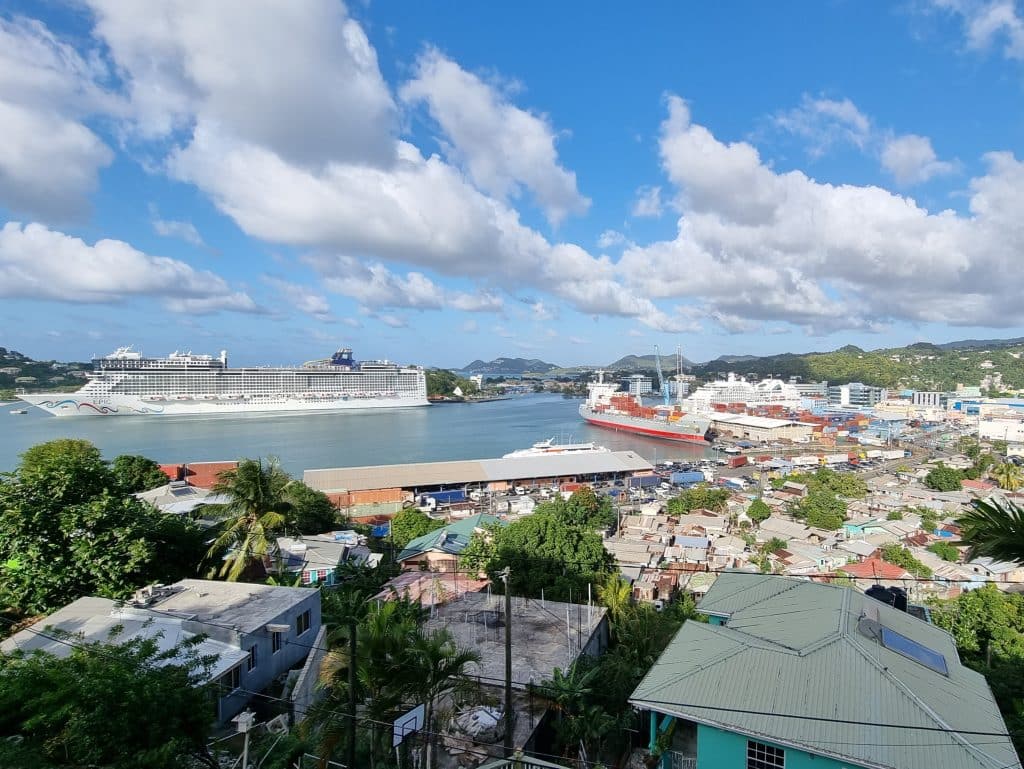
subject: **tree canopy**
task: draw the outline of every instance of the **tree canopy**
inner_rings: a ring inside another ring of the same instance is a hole
[[[296,531],[301,534],[320,534],[333,530],[341,520],[339,511],[326,494],[310,487],[301,481],[293,480],[284,487],[283,496],[291,507],[286,513],[286,529]]]
[[[168,484],[169,478],[155,461],[146,457],[138,455],[118,455],[111,464],[111,471],[115,480],[120,488],[126,493],[136,493],[159,487]]]
[[[128,769],[145,766],[160,769],[178,769],[189,755],[215,767],[205,748],[212,723],[213,701],[206,681],[212,659],[198,657],[193,649],[201,637],[161,652],[156,639],[133,639],[120,643],[95,643],[68,642],[73,647],[66,658],[41,652],[0,656],[0,737],[21,737],[17,751],[19,765],[27,766],[26,760],[39,767],[80,766]],[[0,738],[0,745],[14,749],[7,740]],[[4,748],[0,746],[0,764],[4,764]]]
[[[932,576],[932,569],[914,557],[908,549],[897,543],[890,543],[881,546],[881,553],[883,560],[901,567],[916,577],[927,579]]]
[[[407,546],[409,542],[428,533],[444,526],[444,521],[432,518],[420,510],[414,507],[410,507],[402,510],[395,515],[390,524],[391,538],[395,548],[399,551]]]
[[[1015,503],[1009,502],[974,500],[970,511],[959,518],[957,522],[961,529],[961,541],[969,546],[968,558],[972,559],[981,556],[985,556],[1000,560],[1024,564],[1024,509]]]
[[[149,582],[165,582],[195,575],[203,548],[201,531],[188,520],[165,514],[121,491],[111,471],[94,446],[85,441],[60,440],[38,445],[25,453],[19,467],[0,481],[0,605],[18,615],[51,611],[85,594],[122,598]]]
[[[940,462],[936,467],[932,468],[927,474],[924,479],[924,485],[931,489],[939,491],[953,491],[960,490],[962,486],[961,483],[964,477],[962,471],[949,467]]]
[[[833,493],[823,488],[816,488],[809,491],[807,495],[793,506],[793,511],[795,516],[803,519],[808,526],[829,530],[836,530],[841,528],[846,516],[847,505]]]
[[[705,482],[684,490],[675,498],[668,501],[667,510],[670,514],[679,515],[698,509],[705,509],[715,512],[725,511],[730,494],[728,490],[712,487]]]
[[[771,516],[771,509],[763,500],[757,499],[751,503],[746,512],[747,517],[756,524],[759,524]]]

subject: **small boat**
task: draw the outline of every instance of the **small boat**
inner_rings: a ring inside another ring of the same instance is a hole
[[[14,409],[9,412],[12,414],[25,414],[27,413],[27,409]]]

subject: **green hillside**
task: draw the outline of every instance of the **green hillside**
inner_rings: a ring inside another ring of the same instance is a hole
[[[704,379],[712,379],[731,371],[741,374],[752,374],[758,377],[775,376],[781,378],[800,377],[805,381],[826,381],[840,383],[856,381],[877,386],[932,390],[953,390],[957,384],[976,387],[985,376],[1001,375],[1003,389],[1024,389],[1024,344],[976,349],[949,349],[926,343],[919,343],[905,347],[865,351],[851,345],[826,353],[789,354],[734,360],[719,359],[694,366],[690,372]]]
[[[90,363],[65,363],[54,361],[36,361],[16,351],[0,347],[0,399],[6,400],[17,388],[29,391],[54,390],[78,390],[86,380],[78,372],[90,371],[92,367]],[[17,381],[28,378],[32,381]]]

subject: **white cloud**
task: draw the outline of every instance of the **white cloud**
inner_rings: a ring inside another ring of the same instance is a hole
[[[112,162],[113,153],[82,121],[88,114],[115,109],[115,102],[95,84],[104,73],[96,59],[83,57],[68,44],[58,41],[44,24],[33,20],[0,18],[0,124],[3,128],[0,144],[0,203],[19,213],[48,221],[62,221],[81,217],[88,209],[88,197],[96,187],[99,170]]]
[[[606,249],[625,244],[627,241],[626,237],[622,233],[612,229],[607,229],[602,232],[599,237],[597,243],[598,247],[602,249]]]
[[[144,138],[162,138],[189,131],[196,120],[219,126],[223,133],[266,147],[290,162],[317,168],[327,159],[385,166],[394,157],[390,134],[396,119],[396,108],[378,67],[376,55],[360,25],[349,17],[343,3],[322,0],[283,4],[272,0],[224,0],[198,4],[188,0],[153,0],[143,3],[126,3],[119,0],[85,0],[96,16],[95,34],[106,43],[128,89],[135,131]]]
[[[462,325],[460,330],[464,333],[477,333],[479,329],[479,325],[475,319],[467,319]]]
[[[932,5],[936,8],[958,17],[962,23],[967,46],[972,49],[984,51],[994,47],[1000,47],[1004,58],[1015,60],[1024,60],[1024,18],[1018,12],[1014,0],[932,0]]]
[[[772,121],[776,127],[808,141],[808,153],[813,157],[819,157],[837,142],[848,142],[863,149],[872,136],[871,122],[850,99],[836,100],[824,98],[813,98],[805,94],[800,106],[774,115]]]
[[[386,325],[392,328],[404,328],[408,327],[408,321],[402,317],[390,314],[378,314],[371,316],[376,318]]]
[[[634,338],[643,338],[647,335],[644,332],[634,328],[632,328],[627,331],[627,335]]]
[[[577,345],[589,345],[590,341],[584,338],[576,336],[570,336],[566,339],[570,344]]]
[[[971,325],[1009,326],[1024,322],[1015,286],[1005,278],[1024,245],[1024,194],[1024,165],[1008,152],[987,155],[988,173],[971,182],[970,217],[959,216],[950,210],[932,214],[909,199],[876,187],[822,184],[797,171],[779,174],[767,166],[749,143],[721,143],[704,127],[692,122],[685,102],[672,96],[660,141],[663,168],[676,186],[683,213],[675,240],[627,249],[616,268],[635,292],[654,298],[689,298],[724,328],[751,321],[784,321],[817,332],[847,328],[876,330],[891,319]]]
[[[849,99],[835,100],[822,98],[814,99],[805,94],[800,107],[775,114],[771,120],[776,127],[806,140],[808,154],[813,158],[819,157],[836,144],[848,143],[867,153],[878,156],[882,166],[901,186],[920,183],[936,176],[952,172],[956,165],[938,159],[928,138],[914,134],[897,135],[874,128],[870,119]]]
[[[954,164],[938,160],[930,140],[926,137],[910,134],[889,138],[883,148],[881,158],[883,166],[899,184],[913,184],[926,181],[936,176],[949,173],[954,170]]]
[[[556,135],[545,116],[526,111],[511,104],[503,94],[433,48],[429,48],[417,58],[414,77],[400,88],[401,99],[410,104],[424,104],[447,138],[445,149],[450,161],[464,166],[475,183],[484,190],[503,200],[518,195],[520,186],[528,188],[551,223],[557,225],[569,214],[586,212],[591,202],[578,192],[575,174],[559,165],[555,143]]]
[[[176,238],[198,247],[203,247],[205,244],[200,234],[194,225],[190,221],[172,220],[166,220],[159,218],[153,218],[152,223],[155,232],[162,237]]]
[[[0,296],[32,298],[67,302],[98,303],[117,301],[134,296],[162,296],[167,307],[175,311],[204,313],[223,309],[244,312],[260,312],[261,308],[245,293],[232,291],[222,278],[208,271],[199,271],[181,261],[142,253],[123,241],[104,239],[90,245],[79,239],[34,223],[23,226],[16,222],[7,222],[0,231]]]
[[[319,320],[325,321],[332,319],[330,305],[326,297],[316,292],[309,287],[297,284],[272,276],[263,276],[263,281],[268,285],[281,294],[284,300],[300,311],[310,315]]]
[[[632,207],[632,215],[635,217],[659,217],[663,212],[663,205],[661,199],[661,187],[657,186],[642,186],[636,190],[636,198]]]
[[[492,327],[492,332],[498,336],[503,338],[510,339],[515,338],[516,334],[503,326],[498,325]]]
[[[370,308],[406,308],[426,310],[454,309],[469,312],[499,312],[503,306],[502,298],[491,292],[470,293],[455,291],[442,287],[420,272],[410,272],[403,276],[393,273],[381,263],[365,264],[355,258],[342,256],[333,257],[320,254],[308,256],[305,260],[317,270],[328,290],[357,299],[364,306]]]

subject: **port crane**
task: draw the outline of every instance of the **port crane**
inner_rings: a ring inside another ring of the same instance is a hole
[[[664,376],[659,349],[657,345],[655,345],[655,351],[656,365],[660,391],[662,396],[664,405],[668,406],[670,402],[670,396],[668,384]]]

